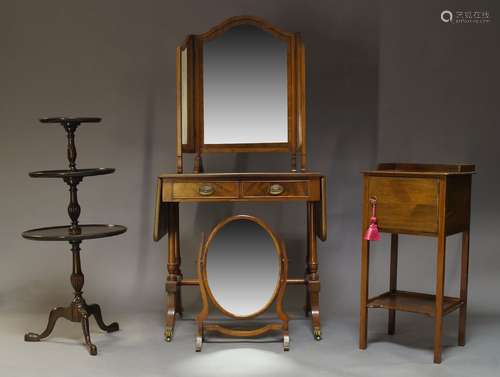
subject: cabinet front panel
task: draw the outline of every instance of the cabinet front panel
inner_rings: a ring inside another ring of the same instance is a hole
[[[438,230],[438,214],[439,180],[435,178],[375,177],[369,177],[369,197],[375,196],[377,199],[377,219],[380,230],[414,233],[427,233],[436,234]],[[371,210],[369,205],[367,210]]]

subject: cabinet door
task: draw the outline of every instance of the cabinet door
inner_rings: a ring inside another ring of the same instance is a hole
[[[435,178],[378,177],[373,176],[369,178],[369,183],[368,187],[369,197],[375,196],[377,199],[377,216],[379,229],[387,232],[437,234],[438,228],[438,214],[439,180]]]

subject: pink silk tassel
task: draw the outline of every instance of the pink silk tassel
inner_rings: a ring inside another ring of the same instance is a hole
[[[376,204],[377,198],[373,197],[369,199],[372,206],[372,215],[370,219],[370,223],[368,229],[367,229],[365,234],[364,239],[370,241],[376,241],[380,240],[380,236],[377,224],[376,211]]]

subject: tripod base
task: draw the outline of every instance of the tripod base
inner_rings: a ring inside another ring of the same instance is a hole
[[[93,315],[99,327],[104,331],[111,333],[119,330],[119,326],[117,322],[114,322],[109,325],[105,324],[102,318],[101,310],[98,304],[87,305],[82,297],[80,302],[73,301],[69,307],[57,307],[50,311],[47,327],[42,333],[38,334],[32,332],[25,334],[24,340],[28,342],[37,342],[49,336],[53,330],[58,319],[63,318],[72,322],[81,322],[83,333],[86,346],[90,355],[97,355],[97,348],[91,341],[89,327],[89,317]]]

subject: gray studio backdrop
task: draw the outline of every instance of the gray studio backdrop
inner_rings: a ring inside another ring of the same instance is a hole
[[[473,179],[470,279],[470,312],[498,313],[500,296],[498,272],[500,268],[499,231],[500,227],[499,120],[500,56],[499,51],[500,9],[497,1],[383,1],[240,1],[69,1],[3,1],[0,7],[0,175],[0,312],[47,313],[48,308],[69,302],[71,258],[67,243],[29,242],[19,235],[28,228],[67,224],[68,188],[59,180],[29,179],[28,171],[66,167],[64,131],[37,123],[38,117],[59,115],[104,117],[102,124],[82,126],[77,132],[78,160],[79,167],[116,167],[116,174],[85,179],[79,188],[83,223],[122,223],[130,228],[124,236],[82,243],[82,257],[86,281],[84,289],[88,300],[101,303],[109,320],[116,314],[139,311],[163,312],[166,269],[166,240],[152,242],[153,208],[156,175],[175,170],[175,49],[187,34],[203,32],[229,16],[244,14],[258,15],[285,30],[302,32],[307,48],[309,167],[328,175],[329,239],[319,244],[322,320],[331,320],[334,314],[357,316],[359,289],[361,170],[375,167],[377,161],[452,162],[476,162],[479,173]],[[305,208],[304,204],[249,205],[183,205],[181,211],[181,244],[184,276],[193,277],[201,235],[222,218],[233,213],[249,213],[262,217],[287,243],[291,276],[303,273],[305,254]],[[434,290],[435,239],[402,236],[399,275],[401,289]],[[206,171],[277,170],[289,168],[287,155],[214,155],[206,158]],[[494,21],[486,25],[452,25],[441,22],[439,15],[444,8],[489,9]],[[386,235],[373,249],[372,287],[379,292],[387,286],[388,240]],[[456,235],[449,240],[446,294],[457,293],[459,239]],[[289,287],[286,300],[288,310],[299,313],[303,303],[303,287]],[[197,289],[186,287],[184,304],[190,314],[198,311]],[[190,171],[192,164],[188,157],[185,168]]]

